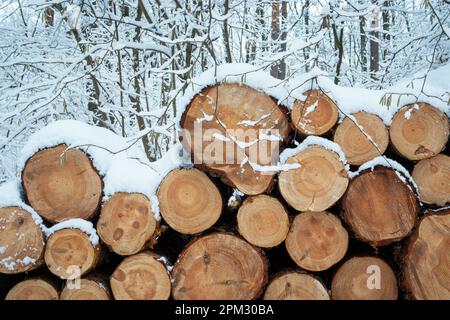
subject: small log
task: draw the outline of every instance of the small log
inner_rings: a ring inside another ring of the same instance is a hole
[[[54,284],[49,281],[39,278],[34,278],[20,282],[10,289],[5,299],[6,300],[58,300],[59,298],[58,290],[56,288]]]
[[[344,263],[337,271],[332,280],[331,295],[333,300],[397,300],[398,294],[398,289],[396,276],[391,268],[387,263],[380,259],[375,257],[354,257]]]
[[[62,229],[52,234],[48,239],[44,257],[45,262],[50,272],[62,279],[71,279],[75,276],[81,277],[87,273],[95,267],[103,254],[99,245],[94,246],[86,233],[78,229]]]
[[[304,269],[312,271],[321,271],[326,270],[341,260],[344,256],[347,250],[348,244],[348,234],[345,228],[343,227],[339,218],[328,212],[305,212],[296,216],[292,224],[285,242],[288,253],[298,266]]]
[[[191,153],[195,164],[200,165],[210,172],[220,177],[224,183],[237,188],[246,194],[253,195],[262,193],[270,188],[274,174],[261,173],[254,170],[247,162],[243,165],[245,157],[249,155],[251,161],[260,165],[268,165],[276,162],[279,151],[279,145],[287,140],[289,132],[289,123],[284,111],[274,99],[262,92],[244,85],[236,83],[224,83],[216,86],[205,88],[202,92],[195,96],[185,110],[180,123],[182,127],[190,136],[183,135],[183,146]],[[260,140],[261,134],[272,135],[277,135],[281,140],[274,141]],[[263,145],[267,151],[263,153],[250,154],[252,150],[261,150]],[[222,136],[221,140],[217,136]]]
[[[369,170],[362,173],[351,181],[348,189],[342,200],[342,216],[359,239],[371,243],[376,246],[386,245],[394,241],[399,240],[405,237],[410,233],[416,222],[420,207],[415,194],[410,186],[404,183],[393,169],[382,167],[378,167],[371,171]]]
[[[274,278],[268,285],[264,295],[264,300],[330,300],[330,297],[326,288],[320,281],[311,275],[297,272],[287,272]]]
[[[384,154],[389,144],[389,133],[386,126],[380,118],[375,115],[365,112],[358,112],[353,115],[353,119],[346,117],[338,126],[334,134],[333,140],[340,145],[345,155],[348,162],[352,165],[360,165],[380,155]],[[356,125],[354,120],[356,120]]]
[[[300,167],[294,170],[284,171],[280,173],[278,182],[280,191],[284,199],[294,208],[299,211],[323,211],[327,209],[337,202],[344,193],[348,184],[348,176],[344,166],[336,153],[319,146],[311,146],[286,160],[288,164],[299,163]]]
[[[44,247],[45,245],[44,237],[40,226],[35,223],[30,213],[23,209],[18,207],[6,207],[0,209],[0,273],[13,274],[29,271],[43,264]]]
[[[175,300],[203,300],[207,299],[234,300],[242,299],[246,300],[255,299],[259,297],[267,280],[267,262],[261,252],[237,236],[225,233],[214,233],[195,240],[186,247],[179,257],[175,265],[172,273],[174,280],[172,295]]]
[[[145,248],[147,244],[155,242],[154,238],[158,235],[158,223],[152,212],[150,200],[146,196],[136,193],[124,193],[120,192],[115,194],[103,204],[97,226],[97,230],[98,234],[104,243],[114,252],[120,255],[131,255],[137,253]]]
[[[393,145],[398,152],[404,157],[410,160],[419,160],[432,157],[440,153],[445,147],[448,140],[449,132],[449,121],[446,115],[438,109],[426,103],[410,105],[405,106],[398,111],[393,118],[390,130],[390,137]]]
[[[181,233],[186,234],[195,234],[203,231],[214,225],[220,216],[222,209],[222,198],[220,192],[206,174],[199,170],[193,168],[191,169],[177,169],[170,172],[161,183],[157,191],[161,214],[164,219],[172,228]]]
[[[66,145],[58,145],[58,146],[40,151],[35,154],[27,161],[22,174],[22,178],[25,192],[28,200],[37,213],[50,222],[55,223],[72,218],[81,218],[87,220],[91,218],[97,211],[100,206],[102,194],[102,183],[101,178],[84,152],[77,149],[70,149],[62,156],[67,147]]]
[[[320,90],[309,90],[302,95],[306,96],[306,101],[295,100],[291,113],[291,119],[294,129],[302,135],[322,135],[328,132],[337,122],[339,115],[338,109],[335,103],[326,95]]]
[[[61,293],[60,298],[62,300],[111,300],[111,296],[108,289],[102,282],[91,279],[79,279],[79,286],[77,289],[76,284],[77,286],[76,280],[70,281],[72,282],[66,284]]]
[[[248,242],[256,246],[267,248],[270,248],[278,245],[285,240],[289,229],[289,218],[285,209],[278,199],[265,195],[259,195],[257,196],[250,196],[244,201],[238,212],[237,217],[238,231]]]
[[[450,157],[442,153],[431,158],[419,161],[414,168],[412,176],[419,189],[420,200],[425,203],[443,206],[450,201]]]
[[[166,300],[170,297],[171,287],[171,283],[167,269],[164,263],[158,260],[158,256],[150,252],[144,252],[126,258],[122,261],[111,276],[110,283],[115,300]]]
[[[404,275],[404,285],[412,298],[423,300],[450,300],[450,209],[428,215],[423,218],[410,240],[406,250],[406,255],[404,259],[403,271]]]

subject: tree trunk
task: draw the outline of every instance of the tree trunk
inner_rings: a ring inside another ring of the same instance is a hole
[[[158,223],[152,212],[150,200],[146,196],[136,193],[116,193],[103,204],[97,226],[97,232],[104,243],[114,252],[120,255],[131,255],[137,253],[142,250],[148,245],[152,245],[156,242],[155,238],[159,235],[158,228]]]
[[[375,257],[354,257],[344,263],[338,270],[332,279],[331,294],[333,300],[397,300],[398,294],[398,289],[396,276],[391,268],[387,263],[380,259]]]
[[[343,227],[339,218],[330,213],[326,212],[306,212],[297,215],[292,224],[285,242],[288,253],[298,266],[304,269],[312,271],[323,271],[328,269],[342,259],[347,251],[348,243],[348,234],[345,228]]]
[[[239,209],[237,216],[237,222],[239,233],[250,243],[259,247],[269,248],[277,246],[285,240],[289,229],[289,220],[288,215],[285,209],[278,199],[265,195],[261,195],[257,196],[252,196],[247,198]]]
[[[110,281],[112,292],[116,300],[167,300],[171,292],[171,283],[167,269],[164,263],[160,261],[158,256],[151,252],[145,252],[125,258],[122,262],[121,262],[112,275]]]
[[[418,160],[430,158],[440,153],[445,147],[448,140],[449,132],[449,121],[446,115],[438,109],[426,103],[419,103],[421,104],[407,105],[400,109],[393,118],[390,130],[390,136],[393,146],[401,155],[409,160]]]
[[[337,121],[339,116],[338,108],[334,102],[320,90],[310,90],[302,94],[306,97],[306,101],[295,100],[291,114],[292,125],[297,132],[303,135],[323,135],[333,128]]]
[[[111,295],[104,283],[97,280],[84,278],[86,279],[80,279],[79,288],[73,287],[70,285],[66,284],[61,293],[60,298],[62,300],[111,300]]]
[[[368,71],[367,70],[367,48],[366,50],[367,42],[367,36],[364,29],[366,21],[364,17],[360,15],[359,19],[360,25],[360,31],[359,29],[360,35],[360,52],[361,70],[364,72]]]
[[[63,144],[51,148],[40,151],[35,154],[27,161],[22,173],[22,179],[25,192],[28,200],[37,213],[50,222],[55,223],[72,218],[90,219],[95,215],[100,205],[102,194],[102,183],[101,178],[84,152],[77,149],[71,149],[66,152],[67,146]]]
[[[288,204],[299,211],[322,211],[327,209],[333,205],[344,193],[348,184],[348,176],[343,164],[336,153],[319,146],[311,146],[286,160],[288,164],[299,163],[300,167],[297,169],[280,172],[278,183],[281,194]]]
[[[43,258],[45,242],[40,226],[35,223],[30,213],[23,209],[18,207],[6,207],[0,209],[0,273],[13,274],[29,271],[38,267],[43,264]]]
[[[187,246],[180,256],[174,267],[172,274],[174,280],[173,295],[174,300],[201,300],[208,299],[231,300],[242,299],[246,300],[259,298],[267,279],[267,262],[261,251],[257,250],[245,241],[233,235],[225,233],[214,233],[195,240]]]
[[[15,285],[8,293],[5,300],[58,300],[59,296],[58,291],[55,285],[49,281],[39,278],[32,278],[27,280],[22,281]]]
[[[450,203],[450,157],[443,154],[439,154],[429,159],[425,159],[418,162],[414,168],[412,176],[419,189],[420,196],[420,200],[425,203],[443,206],[448,203]]]
[[[378,156],[383,155],[387,148],[389,143],[389,133],[387,128],[381,119],[375,115],[365,112],[356,112],[352,118],[346,117],[343,122],[339,124],[334,134],[334,142],[339,144],[345,155],[348,162],[352,165],[360,165]]]
[[[179,169],[171,171],[165,178],[160,185],[158,191],[158,197],[161,214],[165,221],[175,230],[184,234],[195,234],[208,229],[216,223],[220,216],[222,209],[222,198],[219,191],[206,174],[199,170],[194,169]]]
[[[278,46],[277,42],[279,41],[280,37],[280,1],[276,0],[271,3],[273,4],[272,5],[271,28],[272,50],[278,51]],[[280,78],[280,71],[279,67],[280,67],[278,63],[273,63],[271,67],[271,75],[276,78]]]
[[[390,168],[380,167],[370,171],[364,172],[351,181],[347,191],[342,200],[342,205],[343,211],[342,216],[350,227],[361,240],[369,242],[376,246],[389,244],[393,241],[399,240],[407,236],[411,231],[415,224],[420,208],[416,196],[411,187],[400,179],[399,173]]]
[[[450,209],[447,210],[426,215],[421,221],[418,227],[409,242],[404,260],[404,267],[403,271],[405,278],[404,284],[411,297],[415,299],[426,300],[450,300],[450,269],[448,259],[450,248]]]
[[[330,300],[330,297],[326,288],[320,281],[311,275],[298,272],[286,272],[274,278],[268,285],[264,295],[264,300]]]

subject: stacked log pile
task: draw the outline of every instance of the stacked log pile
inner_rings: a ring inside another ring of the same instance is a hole
[[[3,299],[362,299],[450,299],[450,210],[444,206],[450,202],[450,160],[448,147],[449,119],[442,111],[424,102],[400,107],[389,126],[376,115],[364,111],[348,114],[320,89],[305,91],[306,101],[295,100],[290,111],[266,93],[242,84],[226,83],[207,87],[192,98],[181,116],[180,126],[195,136],[195,124],[202,123],[200,145],[196,149],[194,140],[185,139],[182,144],[191,151],[193,166],[172,168],[159,180],[153,197],[138,190],[123,190],[106,195],[108,180],[87,148],[68,148],[70,141],[60,141],[39,149],[25,160],[21,176],[22,200],[0,202],[0,268]],[[249,160],[251,148],[268,142],[268,160]],[[230,136],[228,129],[256,129],[260,137]],[[218,154],[204,152],[230,140],[233,147]]]

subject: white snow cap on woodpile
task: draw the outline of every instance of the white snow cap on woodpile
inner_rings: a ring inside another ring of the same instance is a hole
[[[44,232],[47,238],[51,236],[55,232],[65,229],[77,229],[83,232],[88,235],[91,242],[95,247],[99,242],[99,238],[95,229],[92,222],[83,219],[75,218],[73,219],[69,219],[56,224],[49,228],[45,228]]]

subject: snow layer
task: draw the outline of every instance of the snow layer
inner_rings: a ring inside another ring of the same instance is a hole
[[[51,236],[54,233],[60,230],[67,229],[78,229],[87,234],[92,244],[96,247],[99,243],[99,238],[94,227],[92,223],[83,219],[76,218],[74,219],[70,219],[59,223],[54,225],[50,228],[45,228],[44,232],[47,238]]]

